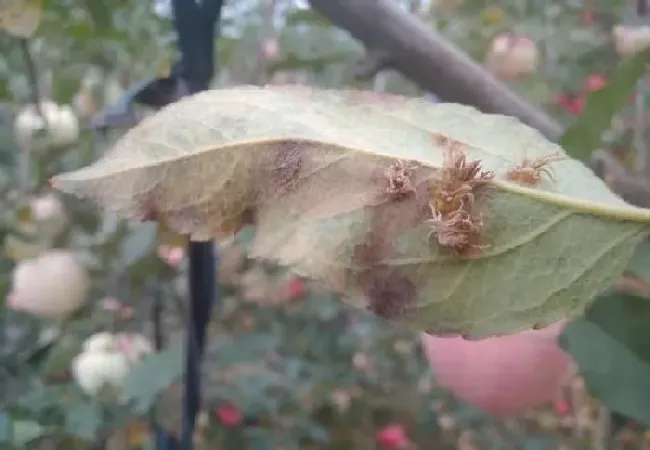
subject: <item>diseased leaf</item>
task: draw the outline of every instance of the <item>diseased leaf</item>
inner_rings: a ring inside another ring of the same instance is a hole
[[[302,87],[241,87],[204,92],[170,105],[126,133],[102,159],[83,169],[52,178],[52,184],[60,190],[92,200],[127,219],[158,220],[177,233],[190,234],[194,240],[228,237],[250,222],[257,227],[250,255],[293,267],[298,274],[319,280],[351,303],[384,317],[436,335],[457,334],[478,338],[546,325],[578,312],[621,273],[637,244],[649,230],[650,212],[624,203],[581,162],[567,158],[560,148],[514,118],[481,113],[470,107],[365,92],[319,90]]]

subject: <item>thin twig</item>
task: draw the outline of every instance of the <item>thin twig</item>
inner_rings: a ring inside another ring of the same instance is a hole
[[[635,95],[634,108],[634,116],[633,139],[635,155],[635,169],[640,173],[647,173],[649,168],[648,161],[648,149],[645,140],[645,119],[646,115],[645,110],[645,100],[643,94],[643,80],[640,80],[637,84],[634,90]]]
[[[31,101],[34,104],[39,115],[44,118],[41,108],[41,102],[42,98],[40,93],[38,73],[37,71],[36,64],[29,48],[29,41],[24,38],[20,38],[19,41],[21,50],[25,64],[30,87]]]
[[[587,430],[586,429],[584,417],[589,411],[588,399],[584,389],[584,386],[581,379],[578,378],[573,380],[570,386],[570,391],[571,405],[573,412],[573,428],[572,432],[573,438],[577,441],[582,441],[584,438]]]
[[[35,62],[30,50],[28,38],[20,38],[18,40],[26,68],[26,74],[29,82],[31,101],[34,105],[35,110],[40,117],[46,128],[49,127],[41,107],[41,100],[38,74]],[[23,189],[27,189],[30,183],[30,175],[32,168],[31,164],[32,148],[26,147],[20,149],[18,156],[19,188]]]
[[[604,405],[600,404],[599,406],[593,440],[593,450],[606,450],[610,448],[611,424],[611,415],[608,409]]]

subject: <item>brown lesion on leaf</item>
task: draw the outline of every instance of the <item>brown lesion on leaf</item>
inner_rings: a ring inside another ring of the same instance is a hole
[[[494,173],[489,171],[483,171],[480,160],[468,161],[465,149],[465,145],[439,133],[435,133],[432,138],[433,144],[437,147],[442,147],[443,153],[443,164],[436,179],[432,180],[429,186],[429,192],[431,199],[430,207],[431,217],[426,221],[432,228],[431,235],[436,237],[439,245],[452,249],[457,256],[464,257],[474,256],[487,246],[483,242],[482,231],[484,227],[483,212],[483,206],[484,200],[489,192],[489,183],[494,177]]]
[[[537,158],[524,158],[520,164],[508,170],[505,175],[506,180],[511,181],[528,186],[534,186],[541,181],[543,175],[546,175],[549,179],[553,179],[549,166],[551,163],[563,160],[567,158],[567,156],[558,151],[551,154]]]
[[[356,281],[360,286],[368,301],[367,310],[385,319],[397,319],[405,316],[416,300],[417,292],[415,284],[398,268],[387,265],[384,261],[394,255],[394,251],[390,242],[376,232],[370,232],[365,243],[357,246],[355,250],[354,263],[361,268],[355,275]]]
[[[366,207],[368,214],[372,218],[369,224],[370,228],[362,243],[355,247],[351,269],[348,275],[354,284],[361,288],[368,302],[367,309],[380,317],[393,320],[407,317],[415,308],[418,294],[417,287],[410,277],[407,268],[390,263],[400,256],[395,244],[399,237],[410,230],[414,230],[430,217],[429,207],[428,182],[435,170],[419,166],[409,179],[411,185],[406,194],[399,197],[383,192],[382,201],[375,205]],[[395,161],[394,168],[409,166]]]
[[[296,142],[288,141],[275,144],[274,149],[273,161],[271,167],[271,178],[272,188],[276,188],[281,194],[292,190],[296,188],[298,183],[303,165],[303,158],[304,146]]]
[[[158,221],[160,218],[158,203],[155,192],[150,192],[140,196],[140,198],[135,200],[136,207],[132,217],[133,220],[141,222]]]
[[[305,159],[308,148],[306,143],[293,140],[286,140],[277,142],[269,143],[264,152],[263,159],[260,164],[258,173],[254,175],[257,179],[259,194],[263,199],[279,199],[285,197],[289,194],[295,192],[300,188],[306,163]]]
[[[253,207],[242,203],[224,203],[222,197],[216,194],[205,200],[176,207],[165,207],[165,202],[158,191],[154,190],[137,200],[137,207],[131,219],[139,221],[154,221],[174,232],[185,235],[198,234],[208,234],[212,237],[221,239],[235,235],[244,225],[253,224],[255,220]]]
[[[157,210],[153,208],[143,207],[138,210],[135,217],[135,220],[142,222],[157,221],[159,217]]]
[[[362,279],[363,288],[369,300],[367,308],[369,311],[385,319],[396,319],[405,316],[414,304],[416,299],[417,291],[415,284],[405,275],[396,270],[389,267],[379,266],[368,272]]]

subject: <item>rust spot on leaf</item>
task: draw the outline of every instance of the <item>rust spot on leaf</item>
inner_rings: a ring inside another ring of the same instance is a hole
[[[365,243],[357,246],[355,250],[354,261],[361,269],[356,278],[368,300],[368,310],[385,319],[395,319],[403,316],[414,303],[417,295],[417,290],[413,282],[397,268],[388,265],[382,261],[394,254],[393,243],[386,239],[386,235],[381,235],[375,231],[368,235]]]
[[[369,301],[367,309],[381,317],[387,319],[395,319],[404,316],[411,306],[415,303],[417,292],[415,285],[406,275],[402,274],[397,269],[381,265],[375,267],[364,274],[361,278],[364,291]]]
[[[301,154],[304,150],[300,144],[291,141],[287,141],[275,146],[271,172],[271,181],[274,187],[282,193],[295,189],[297,185],[303,163],[303,157]]]
[[[484,224],[480,198],[489,193],[488,184],[495,176],[492,172],[482,170],[480,160],[468,161],[463,144],[438,133],[433,135],[432,140],[434,145],[443,147],[443,164],[438,177],[430,183],[429,192],[431,196],[431,202],[430,206],[431,216],[427,222],[432,226],[432,235],[436,236],[439,244],[453,250],[458,256],[465,257],[474,255],[486,246],[482,244],[482,237],[481,233]]]
[[[376,205],[367,207],[368,213],[372,218],[370,223],[371,229],[362,243],[356,247],[353,259],[353,278],[356,285],[360,286],[368,301],[367,309],[381,317],[388,319],[396,319],[404,316],[414,308],[417,297],[417,288],[403,268],[398,265],[391,265],[391,260],[400,257],[394,243],[404,233],[420,225],[431,214],[428,210],[429,199],[427,189],[428,181],[434,170],[419,168],[411,175],[412,189],[408,195],[397,197],[393,194],[384,193],[384,201]]]
[[[155,221],[159,220],[159,214],[156,200],[153,194],[149,193],[148,195],[142,196],[136,209],[133,219],[141,222]]]
[[[491,172],[481,170],[481,160],[468,161],[462,143],[445,137],[438,136],[434,138],[438,144],[442,138],[444,155],[443,164],[439,178],[431,183],[430,191],[433,197],[433,207],[438,214],[445,215],[463,208],[472,209],[475,199],[475,191],[479,188],[485,186],[495,175]]]
[[[390,165],[385,171],[385,175],[387,180],[386,194],[394,195],[397,199],[411,193],[415,193],[414,179],[415,175],[415,171],[420,165],[417,161],[397,160]]]
[[[453,249],[458,254],[464,256],[470,256],[487,247],[482,242],[482,237],[480,233],[483,226],[483,220],[481,215],[473,217],[468,212],[461,208],[444,216],[434,213],[434,218],[427,221],[432,227],[433,231],[437,236],[438,241],[440,245]]]
[[[364,243],[356,246],[354,251],[353,262],[356,266],[367,267],[372,266],[380,263],[382,258],[383,249],[382,247],[384,240],[378,234],[370,232],[368,235]]]
[[[534,159],[524,158],[522,162],[517,166],[508,170],[506,173],[505,178],[510,181],[529,186],[535,186],[541,179],[544,174],[552,180],[552,174],[548,166],[553,162],[562,160],[567,158],[560,152],[555,152],[555,153]]]

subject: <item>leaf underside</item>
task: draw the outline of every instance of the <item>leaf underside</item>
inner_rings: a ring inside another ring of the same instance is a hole
[[[60,190],[89,199],[127,219],[163,221],[169,228],[198,240],[227,237],[251,222],[257,228],[251,256],[291,266],[300,274],[320,281],[352,304],[369,309],[384,317],[436,335],[461,334],[469,338],[481,338],[549,324],[582,311],[588,301],[620,274],[650,222],[650,211],[635,208],[617,197],[583,164],[567,157],[548,164],[536,185],[527,188],[504,180],[507,171],[527,161],[563,151],[534,130],[509,117],[483,114],[472,108],[454,104],[430,104],[427,100],[355,91],[335,91],[296,87],[246,87],[212,90],[189,97],[166,108],[126,133],[110,152],[91,166],[55,177],[51,183]],[[449,141],[462,148],[469,161],[480,160],[482,169],[496,174],[489,184],[489,195],[476,196],[483,219],[481,251],[466,258],[439,244],[431,224],[432,187],[442,176]],[[402,195],[390,195],[388,171],[398,160],[412,165],[412,190]]]

